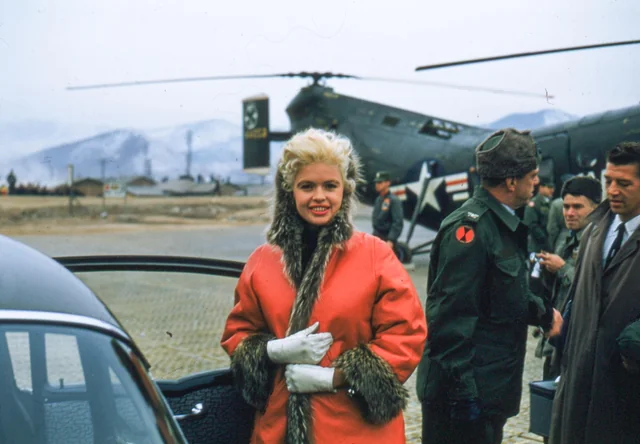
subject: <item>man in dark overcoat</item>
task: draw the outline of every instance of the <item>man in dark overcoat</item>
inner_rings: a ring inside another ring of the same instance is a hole
[[[640,329],[640,191],[640,143],[620,143],[608,154],[605,175],[605,187],[608,198],[590,215],[591,222],[582,236],[574,281],[568,297],[573,301],[561,366],[560,380],[554,402],[550,438],[551,444],[583,444],[640,443],[640,375],[638,371],[638,355],[630,352],[627,334]]]

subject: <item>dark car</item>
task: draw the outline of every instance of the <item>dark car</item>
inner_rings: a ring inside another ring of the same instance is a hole
[[[142,256],[107,256],[52,258],[9,238],[0,236],[0,391],[0,443],[168,443],[249,442],[254,412],[243,401],[234,386],[229,369],[207,369],[175,379],[153,380],[148,362],[130,335],[98,296],[78,276],[103,275],[104,288],[115,288],[120,295],[135,282],[146,281],[140,276],[153,272],[165,275],[170,283],[175,273],[226,277],[232,284],[242,270],[243,263],[197,258]],[[125,297],[129,300],[144,299],[146,292],[138,287]],[[181,361],[179,353],[172,351],[163,355]],[[127,281],[122,278],[126,273],[134,277]],[[139,310],[130,310],[132,316],[140,315]],[[165,331],[168,341],[172,332]]]

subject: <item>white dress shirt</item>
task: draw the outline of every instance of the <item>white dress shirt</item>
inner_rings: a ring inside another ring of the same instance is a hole
[[[603,266],[614,241],[617,235],[617,228],[622,222],[619,216],[620,215],[616,215],[613,221],[610,226],[606,237],[604,243],[602,262]],[[640,225],[640,216],[639,214],[625,223],[625,233],[623,236],[622,246],[626,242],[631,235]]]

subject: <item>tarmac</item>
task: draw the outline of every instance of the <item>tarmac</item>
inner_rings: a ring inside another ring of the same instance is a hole
[[[196,372],[228,366],[228,358],[218,345],[225,319],[232,306],[234,279],[219,277],[215,278],[199,275],[177,276],[166,274],[136,272],[114,274],[96,273],[80,277],[97,293],[121,321],[134,338],[151,363],[154,377],[161,379],[174,379]],[[208,257],[244,261],[256,246],[264,242],[265,224],[237,225],[232,224],[148,230],[142,228],[130,231],[78,234],[14,236],[15,238],[51,256],[122,254],[145,254]],[[543,442],[542,437],[529,433],[529,396],[528,381],[541,380],[542,364],[533,354],[537,340],[530,336],[525,368],[520,414],[509,420],[505,428],[503,443],[524,443]],[[407,443],[421,443],[421,409],[415,393],[415,374],[405,383],[411,395],[408,407],[405,413]],[[418,256],[408,270],[424,305],[428,260],[428,256]],[[355,221],[357,229],[370,232],[370,208],[362,206]],[[434,232],[417,227],[411,245],[434,238]]]

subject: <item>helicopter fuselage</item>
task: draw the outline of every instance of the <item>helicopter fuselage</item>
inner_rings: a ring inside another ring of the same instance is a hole
[[[361,160],[365,182],[360,190],[360,198],[371,205],[376,196],[373,178],[378,170],[388,171],[393,179],[392,191],[404,201],[404,214],[407,219],[413,219],[416,205],[420,205],[415,218],[417,223],[431,229],[437,229],[444,217],[464,202],[472,193],[479,180],[475,172],[475,147],[494,131],[468,125],[339,94],[329,87],[313,84],[301,90],[290,103],[286,110],[290,120],[292,134],[310,127],[330,129],[349,137]],[[565,175],[588,174],[600,178],[605,165],[605,153],[618,143],[627,140],[640,140],[640,105],[628,108],[587,116],[577,120],[542,128],[532,132],[541,154],[540,174],[554,178],[558,194]]]

